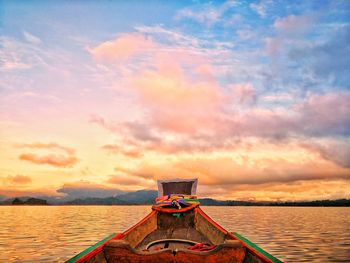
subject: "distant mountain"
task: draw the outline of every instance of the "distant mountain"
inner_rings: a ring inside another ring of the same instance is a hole
[[[65,205],[149,205],[154,204],[158,192],[154,190],[139,190],[139,191],[124,193],[115,196],[105,197],[89,197],[75,198],[74,200],[60,199],[56,197],[50,197],[50,196],[38,198],[26,197],[9,198],[0,202],[0,205],[23,204],[42,204]],[[350,199],[326,200],[307,201],[289,202],[258,202],[246,201],[224,200],[219,200],[208,198],[199,199],[202,206],[339,206],[350,206]]]
[[[155,202],[155,198],[158,196],[158,192],[155,190],[138,190],[140,191],[132,192],[131,192],[117,196],[118,199],[123,201],[135,204],[152,204]]]
[[[74,205],[134,205],[149,204],[153,204],[155,199],[157,196],[157,191],[153,190],[138,190],[140,191],[126,193],[126,194],[119,195],[115,197],[101,198],[81,198],[66,202],[63,204]]]
[[[64,202],[71,201],[77,199],[81,199],[93,197],[94,198],[103,198],[114,197],[125,193],[125,192],[118,189],[107,189],[99,186],[97,187],[93,187],[89,186],[85,187],[80,187],[82,186],[77,187],[66,185],[63,186],[63,187],[57,190],[57,192],[62,194],[65,196],[58,197],[57,196],[55,201],[60,202]]]
[[[290,202],[272,202],[267,205],[274,206],[319,206],[325,206],[329,207],[333,206],[342,207],[346,207],[350,206],[350,199],[340,199],[336,200],[320,200],[310,201]]]
[[[116,197],[109,197],[107,198],[91,198],[77,199],[63,203],[63,204],[72,205],[130,205],[130,203],[122,200],[120,200]]]

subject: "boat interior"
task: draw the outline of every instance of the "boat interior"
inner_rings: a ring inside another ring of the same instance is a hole
[[[162,212],[162,210],[153,210],[150,214],[134,226],[117,238],[113,238],[104,245],[100,252],[86,262],[92,263],[123,262],[234,262],[242,262],[246,263],[251,262],[255,263],[264,262],[237,239],[233,235],[222,228],[212,220],[197,206],[190,210],[183,213]],[[158,183],[160,195],[167,195],[175,192],[179,192],[191,194],[195,193],[195,187],[196,181],[184,182],[181,185],[177,184],[176,189],[166,184],[171,182],[162,181]]]

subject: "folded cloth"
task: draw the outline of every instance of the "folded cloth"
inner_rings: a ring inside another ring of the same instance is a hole
[[[156,198],[156,206],[163,207],[176,207],[179,209],[196,204],[199,204],[199,201],[195,195],[184,195],[174,194],[170,194],[168,195],[167,195]]]

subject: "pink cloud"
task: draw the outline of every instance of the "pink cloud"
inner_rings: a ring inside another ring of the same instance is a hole
[[[340,135],[345,135],[350,126],[348,116],[350,116],[350,107],[348,103],[350,96],[350,92],[343,92],[338,94],[310,95],[303,102],[294,104],[288,109],[265,109],[254,105],[254,107],[241,107],[244,101],[254,101],[256,95],[253,87],[249,84],[240,84],[233,89],[231,96],[237,100],[237,107],[227,111],[223,111],[220,106],[229,102],[220,99],[206,101],[206,105],[200,101],[205,99],[195,95],[193,101],[190,92],[185,99],[175,97],[163,97],[153,90],[146,94],[143,103],[148,106],[149,117],[141,123],[110,124],[101,117],[96,118],[96,122],[119,135],[124,139],[118,144],[109,146],[110,152],[119,152],[133,156],[139,156],[139,153],[146,153],[150,151],[169,154],[182,153],[208,152],[233,149],[241,146],[239,142],[247,138],[260,138],[260,140],[269,140],[274,143],[286,143],[294,137],[300,142],[304,142],[306,137],[312,137]],[[349,151],[345,146],[341,156],[328,153],[334,152],[342,142],[329,144],[322,152],[321,156],[343,166]]]
[[[89,51],[95,59],[100,60],[111,62],[115,62],[122,61],[126,60],[133,56],[142,54],[148,50],[149,51],[157,48],[159,46],[152,39],[148,38],[143,34],[137,33],[126,33],[121,35],[114,40],[104,42],[97,46],[93,48],[89,49]]]
[[[119,143],[104,145],[105,150],[114,153],[121,153],[131,157],[142,156],[138,153],[150,151],[169,154],[183,152],[188,153],[229,149],[236,146],[236,141],[246,137],[250,137],[266,139],[276,142],[292,137],[301,140],[306,136],[312,136],[344,135],[350,126],[349,119],[350,111],[348,103],[350,92],[346,91],[335,94],[309,94],[305,100],[284,108],[266,108],[259,105],[260,99],[253,85],[249,83],[230,84],[225,86],[219,83],[215,78],[213,61],[201,53],[197,53],[189,49],[162,45],[151,40],[153,44],[160,48],[153,50],[146,63],[136,63],[138,69],[123,75],[128,90],[132,92],[142,107],[142,118],[132,120],[126,123],[122,123],[107,121],[101,117],[95,116],[91,121],[100,125],[118,135]],[[281,35],[290,30],[301,33],[312,23],[311,17],[297,17],[291,16],[276,20],[274,25]],[[151,44],[141,44],[138,49],[125,56],[125,59],[144,55],[141,52],[149,52]],[[118,49],[108,49],[111,53],[108,57],[100,57],[108,62],[109,58],[120,57]],[[276,44],[277,50],[284,42],[284,36],[271,41],[271,45]],[[140,38],[145,40],[144,36]]]
[[[316,17],[309,15],[298,16],[292,15],[280,18],[277,18],[272,26],[278,31],[276,37],[270,38],[265,39],[266,44],[266,48],[269,55],[274,56],[279,55],[283,51],[283,47],[287,45],[291,45],[296,46],[298,39],[311,29],[314,21]]]
[[[321,135],[327,132],[331,132],[341,134],[345,134],[349,131],[350,127],[350,102],[350,91],[344,91],[336,93],[331,93],[323,95],[315,94],[311,94],[304,103],[295,106],[295,110],[301,115],[299,122],[302,129],[312,134],[317,134]]]
[[[311,16],[300,16],[291,15],[281,18],[277,18],[274,23],[274,27],[281,32],[287,33],[290,34],[298,34],[303,33],[308,29],[309,29],[313,19]]]
[[[192,80],[186,77],[183,71],[179,68],[173,70],[177,65],[169,60],[169,65],[158,69],[158,71],[151,71],[145,70],[130,78],[131,85],[135,90],[140,100],[149,111],[152,117],[152,120],[158,128],[178,132],[193,132],[202,127],[213,126],[214,116],[211,116],[216,113],[220,104],[220,95],[217,84],[212,82],[210,83]]]
[[[317,153],[321,157],[326,160],[329,160],[341,166],[345,167],[350,168],[350,141],[345,139],[321,139],[319,140],[308,140],[300,143],[301,146],[309,150],[309,151]]]
[[[238,104],[253,104],[256,102],[257,98],[256,92],[255,89],[251,83],[242,83],[240,84],[235,84],[231,86],[231,90],[233,91],[232,97],[233,95],[233,100]]]

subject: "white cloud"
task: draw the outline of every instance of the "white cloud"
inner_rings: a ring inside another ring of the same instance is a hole
[[[225,12],[236,4],[234,1],[229,0],[223,4],[218,7],[215,7],[211,5],[208,5],[200,11],[197,10],[192,8],[185,8],[181,10],[177,13],[177,19],[182,19],[184,18],[191,19],[200,23],[207,24],[205,25],[210,26],[220,21],[221,16],[225,13]]]
[[[256,12],[260,17],[265,18],[267,14],[266,11],[266,5],[270,3],[271,2],[263,1],[259,2],[261,3],[251,3],[249,6],[252,10]]]
[[[41,39],[33,35],[28,32],[24,31],[23,34],[26,41],[30,43],[35,44],[37,45],[42,43]]]

